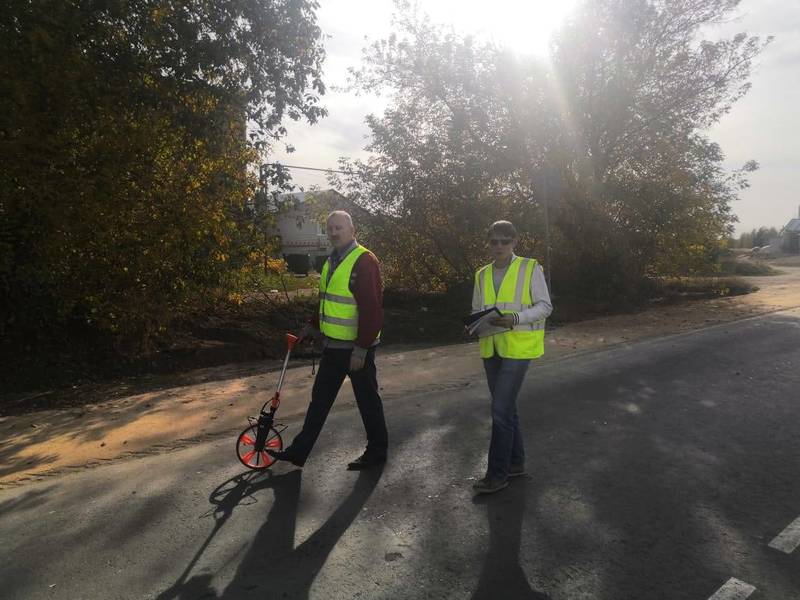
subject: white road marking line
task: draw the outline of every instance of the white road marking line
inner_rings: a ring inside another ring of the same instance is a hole
[[[746,583],[734,578],[730,578],[722,587],[709,598],[709,600],[743,600],[750,596],[755,590],[756,588]]]
[[[798,517],[767,545],[770,547],[788,554],[793,552],[800,544],[800,517]]]

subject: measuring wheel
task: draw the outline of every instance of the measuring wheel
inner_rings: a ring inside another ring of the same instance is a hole
[[[247,417],[251,424],[239,434],[236,443],[236,450],[239,461],[249,469],[262,470],[269,468],[276,460],[268,454],[267,450],[278,451],[283,451],[283,443],[280,432],[286,429],[284,425],[278,432],[273,425],[276,412],[280,404],[282,387],[291,352],[300,338],[291,334],[286,334],[287,351],[279,377],[275,394],[262,407],[258,417]],[[259,430],[262,435],[259,439]]]
[[[274,428],[270,428],[268,432],[264,448],[259,451],[255,449],[258,426],[254,424],[248,427],[241,432],[237,439],[236,446],[237,457],[243,465],[251,469],[260,470],[269,468],[276,460],[265,451],[268,449],[280,452],[283,448],[283,442],[279,432]]]

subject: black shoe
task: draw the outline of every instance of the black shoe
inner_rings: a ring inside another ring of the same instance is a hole
[[[524,465],[511,465],[508,474],[509,478],[517,477],[526,475],[527,473]]]
[[[473,484],[473,489],[479,494],[489,494],[497,492],[507,487],[509,482],[506,480],[499,480],[493,479],[487,476]]]
[[[347,465],[348,470],[362,470],[384,464],[387,459],[386,454],[380,454],[376,453],[364,452],[361,456]]]
[[[266,452],[271,456],[277,460],[285,461],[302,468],[306,460],[301,458],[292,452],[288,450],[281,451],[277,451],[270,449],[266,449]]]

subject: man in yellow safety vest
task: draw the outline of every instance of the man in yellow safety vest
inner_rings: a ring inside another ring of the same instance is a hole
[[[387,458],[388,437],[376,374],[375,350],[379,342],[383,318],[381,277],[377,258],[368,250],[357,243],[351,215],[343,211],[335,211],[327,218],[326,229],[333,251],[322,269],[319,286],[320,297],[318,313],[301,335],[317,337],[321,332],[324,339],[324,349],[312,391],[312,397],[302,430],[284,451],[267,451],[274,457],[302,467],[312,449],[346,376],[350,377],[356,400],[366,432],[367,442],[365,453],[347,465],[350,470],[359,470],[383,464]]]
[[[516,228],[509,221],[496,221],[488,229],[488,241],[494,261],[476,272],[472,306],[473,313],[496,307],[502,314],[489,322],[493,327],[479,333],[480,354],[483,360],[491,397],[492,430],[486,475],[473,486],[478,493],[492,493],[507,487],[509,478],[525,474],[525,457],[516,401],[531,360],[539,358],[544,352],[544,338],[545,320],[551,313],[552,307],[542,267],[533,259],[516,256],[513,251],[518,238]]]

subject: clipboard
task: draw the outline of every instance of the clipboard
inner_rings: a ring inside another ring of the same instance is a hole
[[[489,324],[492,319],[504,316],[495,306],[488,309],[475,313],[463,318],[462,321],[470,335],[476,335],[481,338],[512,330],[511,328],[494,326]]]

